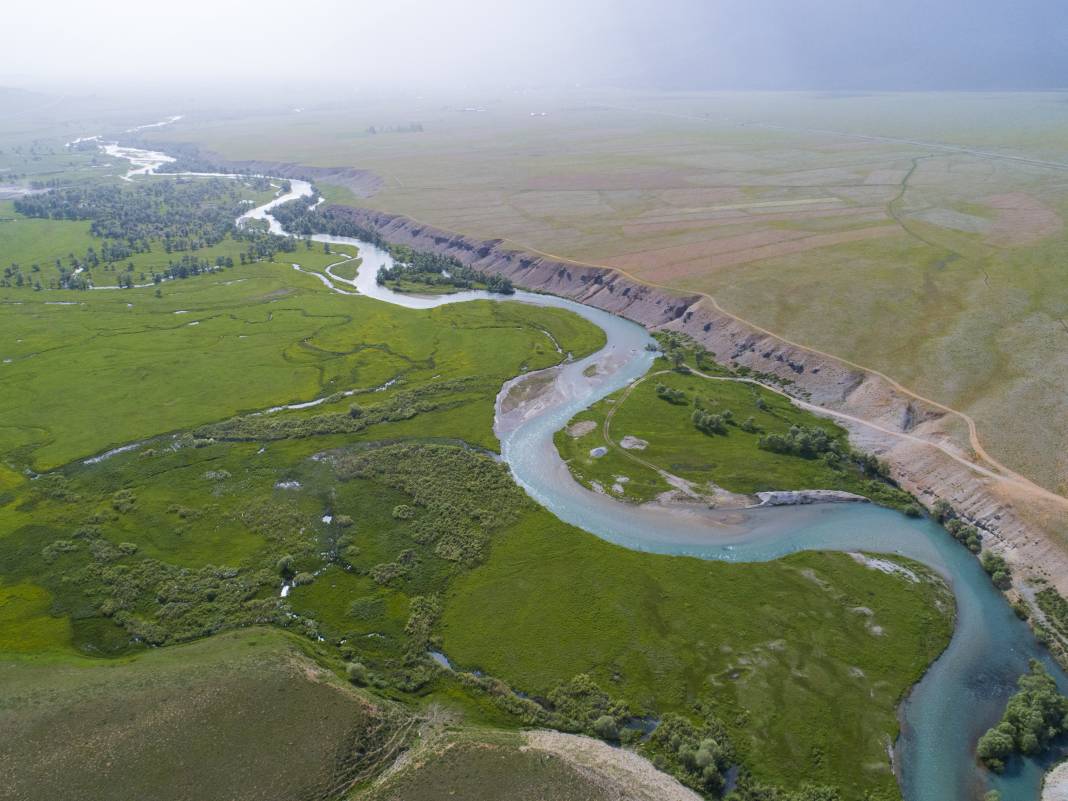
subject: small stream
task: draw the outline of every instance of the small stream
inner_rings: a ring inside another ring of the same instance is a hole
[[[354,282],[338,279],[369,297],[416,310],[475,300],[524,303],[571,310],[606,331],[607,343],[600,352],[557,368],[550,397],[529,414],[504,414],[501,400],[514,381],[507,383],[498,398],[495,429],[500,439],[502,457],[523,489],[560,519],[608,541],[635,550],[729,561],[765,561],[803,550],[864,551],[903,555],[928,565],[950,580],[957,602],[957,628],[948,648],[910,693],[898,712],[903,728],[894,751],[905,801],[975,801],[988,787],[1000,790],[1003,801],[1037,801],[1045,765],[1033,760],[1018,760],[1004,776],[994,776],[976,766],[973,750],[977,737],[998,719],[1029,659],[1039,658],[1067,691],[1068,679],[988,579],[975,557],[930,519],[914,519],[871,504],[831,504],[724,511],[636,506],[587,490],[574,480],[553,444],[553,437],[575,414],[647,373],[655,357],[646,348],[653,340],[643,327],[601,310],[555,296],[520,291],[506,298],[478,290],[431,296],[397,293],[376,283],[377,269],[392,262],[388,252],[357,239],[316,235],[314,241],[358,247],[363,261]],[[240,218],[267,220],[273,233],[285,233],[269,213],[275,205],[313,194],[309,182],[290,179],[290,191]],[[113,153],[132,160],[138,174],[152,173],[151,159],[170,160],[164,155],[124,148]]]

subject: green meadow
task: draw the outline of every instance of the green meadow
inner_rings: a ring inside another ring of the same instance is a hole
[[[559,524],[543,513],[533,513],[494,545],[491,561],[461,578],[450,591],[443,619],[442,642],[447,654],[463,668],[484,670],[533,695],[546,695],[560,677],[588,672],[610,693],[626,698],[648,715],[689,711],[697,700],[710,700],[744,759],[759,779],[791,788],[806,782],[850,788],[845,797],[895,798],[898,791],[884,754],[899,730],[894,707],[909,685],[941,651],[952,631],[947,613],[953,601],[942,581],[928,574],[911,592],[903,593],[902,579],[862,567],[847,555],[807,553],[764,564],[738,565],[635,553],[574,532],[564,540]]]
[[[533,725],[609,737],[594,725],[607,715],[622,740],[655,757],[627,725],[672,714],[722,728],[731,753],[753,781],[795,790],[808,783],[840,787],[844,799],[899,797],[884,747],[897,733],[895,706],[951,634],[952,599],[942,582],[917,567],[917,583],[870,569],[845,555],[809,553],[767,564],[731,565],[625,551],[562,523],[529,500],[495,457],[494,398],[506,379],[560,362],[558,347],[579,359],[604,345],[603,332],[570,312],[488,300],[418,312],[328,290],[315,275],[339,257],[299,243],[294,253],[144,288],[104,291],[0,288],[0,669],[14,691],[0,703],[0,718],[18,734],[0,746],[0,766],[23,797],[57,797],[75,781],[133,798],[192,764],[212,789],[199,798],[255,798],[270,789],[301,798],[333,798],[346,788],[378,798],[431,797],[439,783],[509,773],[559,789],[558,797],[597,797],[570,768],[523,757],[507,734],[499,753],[462,744],[430,771],[410,770],[373,789],[367,782],[416,738],[413,721],[445,719],[454,735],[477,726],[509,731]],[[687,446],[689,411],[638,393],[619,408],[612,431],[650,438],[646,457],[668,460]],[[784,481],[819,479],[781,455],[753,469],[754,443],[731,429],[728,448],[693,469],[726,486],[741,487],[777,464]],[[662,380],[743,415],[756,396],[742,386],[672,374]],[[771,432],[806,418],[770,393],[759,423]],[[113,757],[108,764],[76,741],[85,730]],[[55,223],[61,242],[87,236],[82,223]],[[457,670],[444,670],[427,656],[443,650]],[[100,460],[88,458],[127,444],[133,447]],[[56,772],[50,767],[60,754],[74,754]],[[177,784],[172,797],[189,797],[191,786]]]
[[[591,327],[577,325],[570,315],[489,302],[416,314],[369,300],[329,293],[317,279],[281,263],[259,263],[193,279],[164,283],[157,298],[153,288],[109,291],[0,292],[0,363],[6,391],[0,401],[0,451],[35,469],[45,469],[135,440],[272,405],[311,400],[344,389],[376,386],[394,378],[411,383],[432,380],[434,376],[473,377],[489,388],[524,370],[549,366],[558,358],[547,331],[580,353],[597,349],[603,335]],[[467,424],[472,441],[487,445],[492,434],[492,407]],[[326,253],[299,250],[286,256],[314,271],[332,260]]]
[[[713,376],[698,375],[686,368],[680,373],[662,356],[642,382],[611,395],[576,415],[555,436],[555,444],[575,478],[585,485],[634,503],[643,503],[673,489],[660,471],[685,479],[698,492],[712,496],[712,486],[749,496],[762,491],[816,489],[841,490],[863,495],[891,507],[906,508],[912,498],[880,477],[869,474],[853,459],[778,452],[760,446],[767,435],[788,435],[793,428],[823,431],[848,454],[847,432],[833,422],[793,405],[785,396],[737,378],[745,378],[720,367],[712,367]],[[696,427],[693,416],[697,410],[725,417],[725,424],[718,432],[705,432]],[[701,357],[701,371],[710,370],[706,357]],[[686,361],[695,367],[692,352],[686,351]]]

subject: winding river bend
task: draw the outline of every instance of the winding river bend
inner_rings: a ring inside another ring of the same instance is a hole
[[[553,444],[553,435],[575,414],[648,372],[654,356],[644,348],[653,340],[642,327],[606,312],[555,296],[518,292],[506,301],[569,309],[606,331],[607,345],[599,352],[556,369],[551,391],[525,414],[504,414],[501,401],[512,381],[498,397],[496,426],[504,457],[519,484],[536,500],[565,521],[613,543],[636,550],[730,561],[765,561],[803,550],[865,551],[904,555],[930,566],[951,581],[957,604],[957,623],[952,642],[903,702],[899,714],[903,730],[894,751],[905,801],[974,801],[987,787],[999,790],[1003,801],[1037,801],[1044,766],[1034,760],[1020,760],[1003,776],[990,776],[976,766],[973,750],[977,737],[997,719],[1030,658],[1041,659],[1065,691],[1068,679],[990,582],[974,557],[931,520],[914,520],[875,505],[833,504],[721,512],[637,507],[585,489],[573,479]],[[355,280],[334,279],[370,297],[414,309],[482,299],[502,302],[501,296],[475,290],[430,298],[398,293],[376,285],[377,268],[391,262],[389,253],[357,239],[317,235],[315,241],[357,246],[363,261]],[[283,201],[312,195],[309,183],[290,179],[290,192],[243,215],[243,219],[265,219],[275,233],[285,233],[269,211]],[[147,160],[164,155],[124,148],[114,154],[132,160],[139,175],[154,172]]]

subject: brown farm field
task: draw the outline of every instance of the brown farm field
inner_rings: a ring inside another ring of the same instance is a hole
[[[910,389],[974,417],[983,443],[993,456],[1050,490],[1068,492],[1068,283],[1065,278],[1068,159],[1062,138],[1068,127],[1068,106],[1059,94],[863,95],[586,95],[563,97],[518,96],[475,104],[424,100],[349,103],[316,110],[214,120],[191,118],[155,135],[159,141],[189,141],[233,159],[280,159],[318,166],[355,166],[376,171],[386,183],[373,198],[359,200],[331,190],[330,199],[399,213],[439,227],[581,262],[616,267],[645,282],[711,294],[728,311],[791,340],[885,373]],[[412,121],[422,124],[422,132],[389,132]]]

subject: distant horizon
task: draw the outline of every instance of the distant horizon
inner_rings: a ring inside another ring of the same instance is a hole
[[[5,44],[6,64],[15,65],[0,82],[32,87],[113,83],[199,86],[203,81],[231,86],[298,84],[343,90],[354,83],[400,90],[582,85],[665,91],[1032,91],[1068,89],[1068,14],[1058,0],[1024,0],[1010,6],[998,0],[899,0],[893,4],[877,0],[658,0],[542,0],[537,4],[491,0],[396,0],[388,6],[308,0],[296,7],[284,0],[261,0],[252,16],[241,0],[187,0],[180,10],[151,0],[115,0],[101,8],[70,0],[46,0],[6,10],[5,21],[14,35]]]

